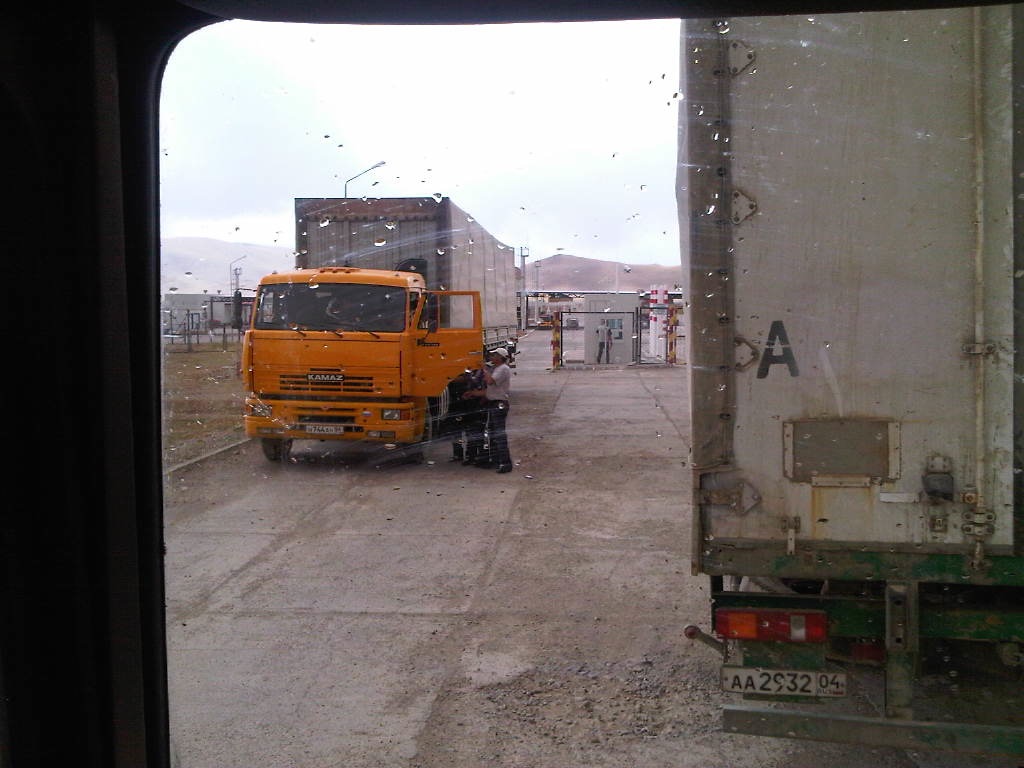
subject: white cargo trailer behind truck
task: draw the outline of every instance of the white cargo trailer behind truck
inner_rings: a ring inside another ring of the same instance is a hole
[[[335,266],[348,266],[372,269],[416,271],[423,275],[430,290],[470,290],[479,292],[484,316],[484,345],[488,348],[504,345],[514,348],[518,330],[518,293],[520,280],[516,266],[514,248],[499,241],[474,218],[446,196],[401,198],[296,198],[296,266],[301,268]]]
[[[679,197],[689,298],[688,362],[691,380],[694,494],[694,570],[712,576],[714,638],[690,631],[724,650],[723,687],[745,697],[725,710],[725,727],[736,731],[866,743],[1017,754],[1023,752],[1024,585],[1019,485],[1021,367],[1013,344],[1020,306],[1021,106],[1018,8],[991,6],[908,12],[683,21]],[[838,662],[865,662],[883,670],[886,702],[875,719],[832,711],[849,693],[849,667]],[[756,703],[763,698],[790,701],[789,709]]]

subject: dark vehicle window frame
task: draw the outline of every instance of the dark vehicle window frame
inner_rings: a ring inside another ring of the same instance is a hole
[[[0,607],[0,753],[0,768],[63,765],[139,768],[170,765],[164,619],[160,392],[158,108],[162,70],[177,43],[193,31],[225,19],[376,24],[429,24],[588,21],[958,7],[965,3],[746,2],[698,3],[598,1],[587,3],[401,3],[291,2],[250,4],[240,0],[152,1],[98,0],[58,11],[39,4],[14,4],[3,9],[0,108],[6,137],[2,157],[10,196],[0,237],[15,271],[14,284],[34,289],[12,292],[13,316],[24,320],[29,343],[11,326],[12,348],[26,351],[9,362],[12,459],[8,460],[9,497],[0,543],[3,572]],[[47,288],[47,301],[37,299],[37,287]]]

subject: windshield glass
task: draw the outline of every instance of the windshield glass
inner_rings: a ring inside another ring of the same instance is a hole
[[[258,293],[255,328],[264,330],[285,329],[299,326],[306,330],[357,330],[377,332],[401,332],[406,326],[406,290],[392,286],[357,284],[299,284],[281,283],[262,286]]]

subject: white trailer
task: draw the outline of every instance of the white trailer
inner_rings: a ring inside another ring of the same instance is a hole
[[[1020,81],[1015,61],[1019,8],[991,6],[907,12],[727,19],[683,22],[679,200],[689,298],[687,343],[692,405],[694,504],[693,570],[712,577],[714,638],[695,627],[689,631],[724,650],[723,688],[747,695],[724,712],[728,730],[816,739],[1013,754],[1024,752],[1020,644],[1024,639],[1024,574],[1020,504],[1020,359],[1015,350],[1022,268],[1018,203],[1022,196]],[[847,692],[848,669],[836,660],[869,662],[883,669],[886,702],[877,719],[831,711]],[[992,678],[1018,682],[1008,693],[981,697]],[[784,708],[753,703],[761,697],[803,703]]]

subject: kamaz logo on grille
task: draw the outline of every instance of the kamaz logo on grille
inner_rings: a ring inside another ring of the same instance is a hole
[[[307,380],[313,382],[340,382],[344,381],[344,376],[341,374],[309,373],[307,376]]]

